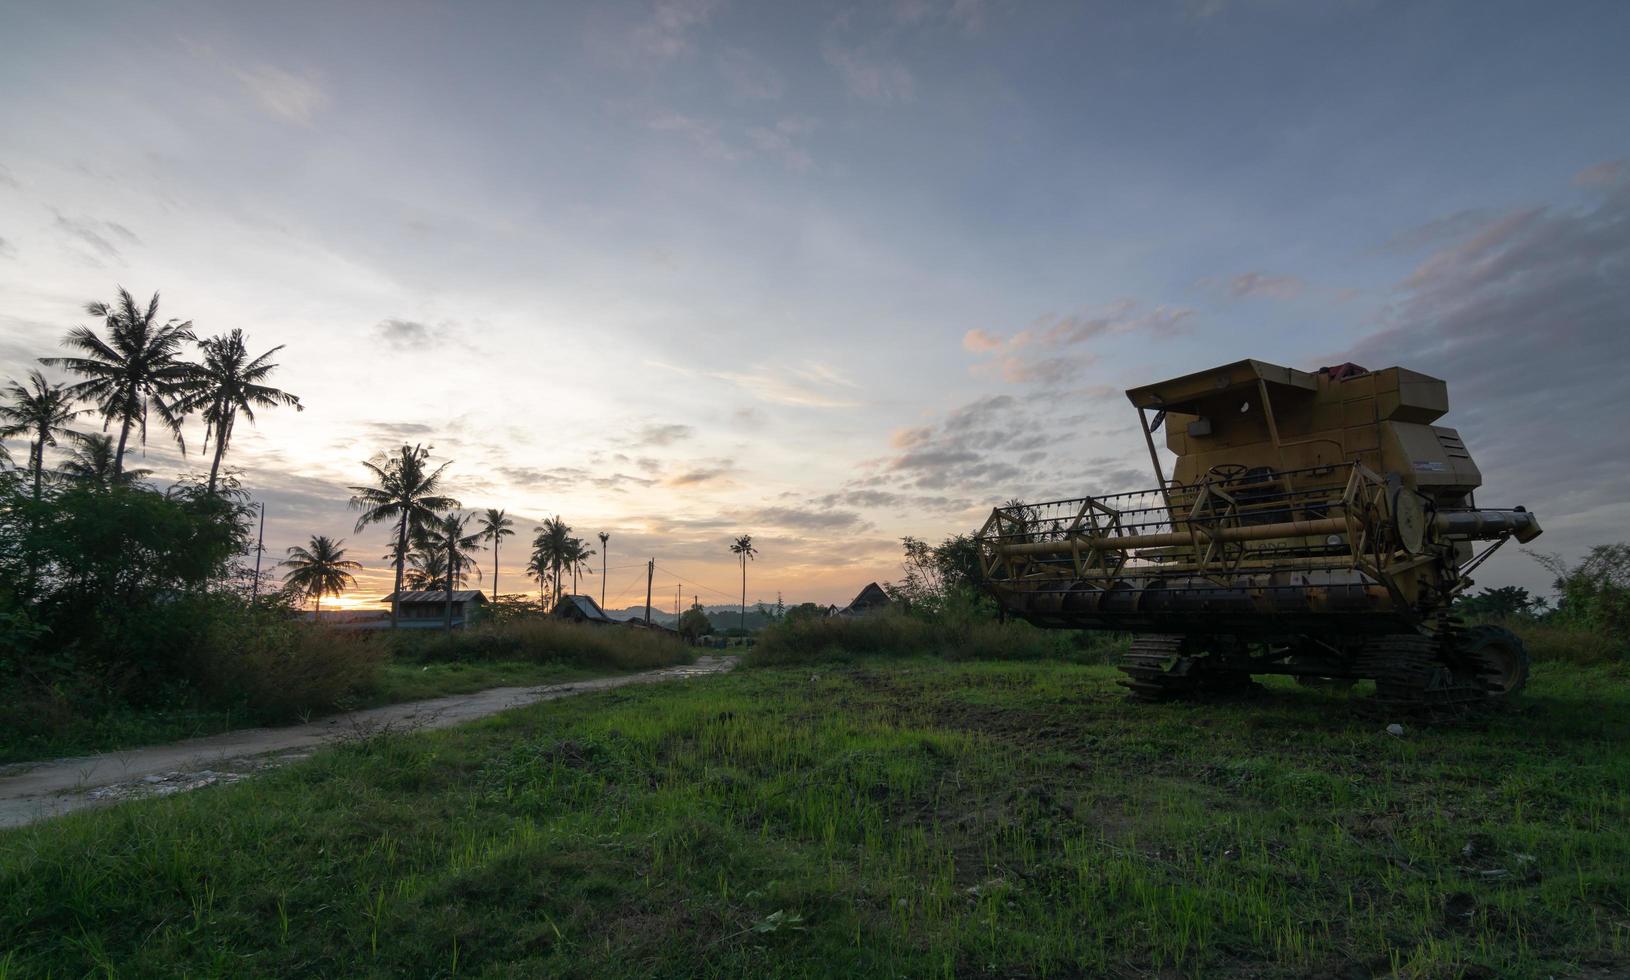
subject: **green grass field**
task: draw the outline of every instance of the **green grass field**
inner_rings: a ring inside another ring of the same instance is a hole
[[[836,667],[746,669],[698,682],[623,689],[525,708],[466,728],[358,742],[243,784],[77,816],[0,835],[0,976],[199,976],[1616,976],[1630,970],[1630,682],[1622,668],[1539,667],[1530,694],[1515,707],[1446,723],[1388,717],[1357,697],[1276,685],[1257,700],[1201,705],[1129,704],[1104,666],[868,660]]]

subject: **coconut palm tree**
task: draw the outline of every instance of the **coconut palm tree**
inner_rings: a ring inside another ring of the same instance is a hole
[[[0,438],[12,438],[25,435],[30,439],[29,465],[33,472],[33,496],[36,502],[41,498],[44,450],[59,445],[56,438],[73,434],[65,427],[81,412],[72,408],[73,399],[66,386],[49,383],[40,371],[34,370],[29,373],[28,387],[13,380],[4,391],[10,403],[0,404]]]
[[[562,569],[567,563],[572,529],[557,515],[535,528],[536,535],[533,542],[535,558],[539,559],[540,567],[548,567],[553,585],[555,603],[558,603],[561,592]]]
[[[742,575],[741,627],[745,633],[745,615],[746,575],[747,563],[755,557],[757,552],[752,543],[751,535],[745,534],[736,539],[729,548],[738,558],[741,565]]]
[[[473,516],[455,512],[444,515],[437,529],[446,555],[446,598],[444,631],[450,632],[452,624],[453,590],[456,584],[462,586],[470,570],[479,578],[481,572],[475,555],[480,549],[480,531],[467,531]]]
[[[606,566],[608,551],[608,542],[610,536],[608,532],[602,531],[597,534],[601,544],[600,552],[602,559],[602,594],[600,604],[603,610],[605,602],[607,570]]]
[[[549,601],[550,589],[550,558],[540,549],[535,547],[529,556],[525,570],[529,576],[538,582],[540,594],[540,609],[546,613],[550,611]]]
[[[565,565],[570,571],[573,580],[572,593],[577,595],[578,589],[578,578],[580,573],[584,575],[592,574],[588,559],[597,553],[595,549],[587,548],[583,539],[572,537],[568,539],[564,561]]]
[[[503,509],[487,508],[479,517],[479,532],[482,540],[490,542],[494,555],[494,578],[492,590],[494,600],[498,598],[499,565],[499,550],[503,537],[514,536],[514,523]]]
[[[393,455],[382,455],[363,464],[375,478],[373,486],[352,486],[351,508],[363,511],[355,526],[358,532],[373,524],[394,523],[397,531],[393,554],[395,570],[395,595],[401,592],[411,532],[430,526],[440,513],[459,507],[458,500],[441,493],[441,478],[451,460],[432,471],[428,469],[429,450],[421,445],[409,446],[405,444]],[[391,625],[396,628],[399,621],[399,599],[392,598]]]
[[[58,467],[58,472],[72,480],[83,482],[101,489],[107,489],[117,486],[132,486],[149,476],[152,471],[144,468],[127,469],[115,473],[114,444],[109,434],[69,432],[69,437],[76,444],[68,459]]]
[[[298,397],[263,383],[278,366],[269,359],[283,348],[281,344],[252,359],[248,354],[243,330],[235,328],[226,334],[199,342],[204,361],[190,370],[186,382],[187,393],[176,407],[182,414],[198,410],[206,422],[206,446],[212,438],[215,445],[208,483],[209,492],[214,492],[222,459],[228,447],[239,413],[254,425],[254,409],[287,406],[304,411]]]
[[[405,585],[410,590],[438,590],[442,587],[447,576],[448,568],[446,552],[434,542],[423,539],[409,551],[408,566],[405,577]]]
[[[67,389],[72,396],[92,401],[104,421],[104,432],[116,419],[121,428],[115,461],[115,473],[122,472],[124,454],[132,427],[137,427],[141,444],[146,445],[148,417],[150,410],[173,435],[184,456],[186,450],[182,432],[183,413],[177,403],[186,397],[186,380],[192,368],[180,359],[184,343],[194,339],[191,322],[158,321],[159,296],[156,292],[143,309],[126,290],[121,288],[116,304],[88,303],[86,312],[104,319],[108,337],[104,339],[87,327],[77,327],[64,338],[63,345],[85,356],[42,358],[42,363],[63,368],[86,378]]]
[[[351,572],[362,568],[361,563],[345,558],[344,538],[336,542],[325,536],[317,535],[310,538],[309,546],[292,546],[287,549],[287,559],[279,563],[290,568],[283,578],[288,586],[315,600],[315,619],[320,621],[320,602],[324,594],[338,596],[348,588],[355,588],[356,582]]]

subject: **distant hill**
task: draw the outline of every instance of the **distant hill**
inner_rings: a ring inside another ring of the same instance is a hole
[[[741,623],[741,613],[739,605],[704,605],[704,611],[716,629],[721,630],[738,627]],[[643,604],[618,609],[614,608],[605,610],[609,617],[620,620],[644,618],[645,608]],[[752,604],[747,607],[746,628],[750,630],[762,629],[771,622],[771,617],[758,612]],[[664,625],[673,626],[678,621],[670,605],[666,611],[653,604],[651,616],[653,621]]]

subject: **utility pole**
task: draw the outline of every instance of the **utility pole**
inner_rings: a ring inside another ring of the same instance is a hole
[[[645,622],[648,628],[651,624],[652,583],[654,575],[654,558],[648,559],[648,580]]]
[[[675,613],[677,619],[681,614],[682,588],[681,585],[676,584],[676,598]]]
[[[602,565],[602,593],[600,604],[603,612],[605,606],[606,586],[607,555],[609,536],[607,532],[602,531],[597,535],[601,543]]]
[[[261,573],[261,562],[264,546],[265,509],[263,501],[259,505],[260,514],[259,533],[256,551],[256,560],[254,578],[252,586],[252,597],[251,604],[254,605],[258,600],[258,590]]]

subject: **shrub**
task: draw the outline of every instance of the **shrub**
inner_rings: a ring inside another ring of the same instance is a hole
[[[1602,631],[1584,628],[1564,622],[1545,622],[1509,620],[1504,624],[1521,638],[1534,662],[1561,662],[1584,666],[1618,662],[1624,660],[1630,651],[1623,639]]]
[[[652,669],[691,661],[689,649],[673,635],[624,626],[579,624],[538,616],[485,623],[450,633],[404,633],[391,639],[400,657],[433,661],[481,661],[508,660],[558,663],[597,669],[632,670]]]
[[[862,616],[788,620],[762,631],[758,644],[746,655],[746,662],[753,665],[798,664],[874,655],[911,656],[941,656],[953,659],[1066,659],[1079,662],[1097,662],[1106,659],[1120,641],[1108,634],[1063,630],[1042,630],[1022,622],[999,622],[945,611],[931,617],[919,617],[893,609]]]
[[[366,634],[346,633],[321,626],[286,621],[277,623],[238,622],[222,625],[195,654],[190,672],[196,685],[211,703],[241,705],[247,715],[263,723],[283,722],[350,706],[376,685],[380,669],[389,657],[389,647]]]

